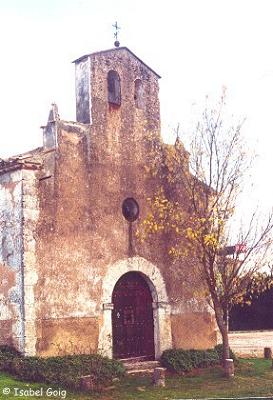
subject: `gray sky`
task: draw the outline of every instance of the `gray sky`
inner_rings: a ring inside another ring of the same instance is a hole
[[[173,139],[173,129],[180,123],[182,136],[194,126],[197,114],[203,104],[206,95],[215,100],[219,98],[223,86],[227,87],[229,109],[239,118],[246,117],[244,133],[250,145],[255,148],[259,155],[253,176],[256,188],[250,195],[269,207],[273,202],[273,192],[268,177],[271,173],[272,153],[273,59],[272,42],[273,34],[272,11],[273,2],[269,0],[173,0],[166,1],[151,0],[0,0],[1,69],[0,82],[1,131],[0,136],[0,157],[4,158],[40,146],[42,137],[40,127],[46,122],[51,102],[56,102],[62,119],[75,120],[74,76],[74,65],[70,62],[84,54],[113,47],[113,33],[112,24],[117,20],[121,27],[120,36],[121,45],[127,46],[146,63],[162,76],[160,87],[162,134],[169,141]]]

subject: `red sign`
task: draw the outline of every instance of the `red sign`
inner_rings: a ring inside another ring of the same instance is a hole
[[[237,254],[242,253],[246,253],[247,249],[246,243],[239,243],[235,245],[235,251]]]

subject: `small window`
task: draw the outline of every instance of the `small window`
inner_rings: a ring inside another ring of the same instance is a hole
[[[123,201],[122,208],[122,212],[125,219],[130,222],[133,222],[138,218],[139,214],[139,206],[135,199],[133,198],[127,198]]]
[[[112,104],[119,105],[120,107],[121,103],[121,95],[120,78],[117,72],[112,70],[108,72],[107,82],[108,80],[108,102]]]
[[[143,108],[143,89],[142,82],[140,79],[136,79],[134,83],[135,84],[134,91],[134,96],[135,106],[138,108]]]

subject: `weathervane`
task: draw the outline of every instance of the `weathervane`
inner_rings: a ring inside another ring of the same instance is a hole
[[[118,40],[118,32],[120,29],[120,28],[117,23],[117,20],[114,25],[112,25],[115,30],[114,35],[115,41],[114,43],[115,47],[119,47],[120,46],[120,42]]]

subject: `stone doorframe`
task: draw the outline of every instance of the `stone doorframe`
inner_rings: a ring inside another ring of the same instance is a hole
[[[170,314],[170,307],[165,285],[162,275],[157,267],[142,257],[133,257],[127,259],[121,260],[107,267],[107,272],[103,280],[102,289],[102,322],[100,330],[98,351],[103,355],[112,358],[113,354],[112,325],[112,309],[113,311],[112,294],[115,286],[117,282],[122,276],[128,272],[139,272],[146,281],[150,288],[153,301],[154,334],[155,346],[155,358],[159,359],[163,351],[172,347],[171,323]]]

